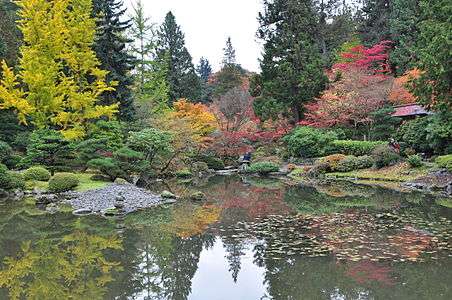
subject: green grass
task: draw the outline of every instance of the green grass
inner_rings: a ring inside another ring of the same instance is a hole
[[[82,192],[95,189],[99,189],[105,187],[111,183],[107,182],[99,181],[94,181],[90,178],[95,174],[89,173],[75,173],[76,176],[79,180],[79,184],[77,188],[74,190],[81,192]],[[48,182],[47,182],[31,180],[26,182],[26,189],[29,190],[38,189],[43,191],[47,191],[48,189]]]
[[[109,182],[99,181],[95,181],[91,180],[91,177],[95,174],[85,173],[76,173],[76,175],[79,180],[79,184],[75,191],[77,191],[81,192],[95,189],[99,189],[105,187],[111,183]]]

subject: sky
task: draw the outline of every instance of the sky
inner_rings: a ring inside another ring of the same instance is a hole
[[[204,56],[210,61],[215,71],[219,70],[227,37],[231,37],[233,46],[236,50],[237,60],[244,68],[255,72],[259,71],[259,64],[258,60],[261,55],[261,46],[256,37],[258,27],[257,16],[262,7],[261,0],[142,0],[147,15],[153,23],[161,24],[167,12],[171,10],[176,17],[176,21],[181,27],[185,35],[186,45],[193,58],[194,65],[198,64],[200,58]],[[131,14],[131,3],[136,0],[125,0]]]

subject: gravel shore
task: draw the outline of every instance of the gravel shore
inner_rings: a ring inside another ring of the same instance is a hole
[[[64,194],[67,203],[68,203],[76,210],[90,210],[94,213],[100,213],[106,209],[114,207],[118,196],[122,196],[124,200],[123,203],[124,207],[123,209],[124,213],[129,213],[141,209],[172,202],[146,190],[130,184],[112,184],[104,188],[82,192],[69,192]]]

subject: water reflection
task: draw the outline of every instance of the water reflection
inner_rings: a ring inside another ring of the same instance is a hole
[[[197,203],[184,202],[172,207],[161,207],[129,215],[124,221],[125,229],[120,231],[114,219],[107,220],[95,217],[78,218],[62,213],[47,215],[31,204],[17,203],[0,205],[0,299],[216,299],[452,299],[452,292],[447,284],[452,275],[451,244],[451,209],[434,204],[436,200],[422,194],[398,193],[376,188],[346,184],[309,187],[287,186],[278,181],[251,178],[217,177],[196,186],[171,183],[161,188],[188,193],[193,189],[204,191],[209,198],[207,202]],[[389,253],[406,260],[397,262]]]

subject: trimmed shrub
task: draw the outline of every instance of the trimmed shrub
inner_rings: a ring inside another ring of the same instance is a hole
[[[442,168],[446,168],[447,170],[452,172],[452,154],[448,154],[450,155],[441,156],[437,157],[435,161],[435,162],[438,166]]]
[[[378,141],[365,141],[343,140],[334,140],[330,145],[328,151],[331,153],[340,153],[346,155],[351,155],[358,156],[369,155],[379,146],[388,144],[386,142]]]
[[[52,192],[58,193],[60,192],[64,192],[72,190],[78,186],[79,184],[79,180],[75,174],[69,173],[57,173],[50,179],[49,184],[49,191]]]
[[[28,169],[24,172],[23,176],[25,180],[32,180],[43,181],[47,181],[51,178],[51,174],[48,170],[43,167],[39,166],[35,166]]]
[[[346,156],[342,154],[334,154],[325,157],[321,159],[320,160],[321,163],[324,163],[328,165],[330,170],[332,171],[336,171],[339,163],[343,160],[346,159],[347,156]]]
[[[188,168],[184,168],[184,169],[179,170],[175,172],[176,177],[181,178],[187,178],[192,177],[192,173],[191,172]]]
[[[368,155],[363,155],[365,156],[361,156],[357,157],[356,161],[356,165],[357,169],[364,169],[371,168],[375,163],[375,161],[373,157]]]
[[[204,173],[208,171],[209,170],[209,166],[204,162],[195,162],[191,164],[190,171],[194,173]]]
[[[357,157],[352,155],[348,156],[343,160],[339,162],[337,167],[337,171],[342,172],[348,172],[356,170],[369,168],[373,166],[374,164],[374,159],[370,156],[361,156]]]
[[[13,154],[8,158],[4,160],[4,164],[10,169],[16,169],[20,167],[21,166],[22,158],[21,156],[14,154]]]
[[[216,157],[207,155],[200,155],[202,156],[198,156],[197,159],[198,160],[207,164],[209,169],[219,170],[223,170],[225,167],[225,166],[224,162],[220,159]]]
[[[25,183],[22,176],[18,173],[8,171],[7,167],[5,165],[1,164],[0,165],[0,189],[7,190],[24,189],[25,187]]]
[[[409,157],[408,155],[407,162],[409,163],[410,167],[415,168],[421,167],[423,165],[422,160],[422,158],[418,155],[410,155]]]
[[[1,141],[0,142],[0,163],[7,164],[7,162],[11,157],[13,154],[12,148],[5,142]]]
[[[381,168],[393,165],[400,161],[400,156],[386,145],[380,145],[372,152],[372,156],[375,161],[375,167],[377,168]]]
[[[272,162],[259,162],[251,165],[247,170],[248,173],[257,173],[261,175],[267,175],[270,173],[279,171],[279,166],[276,164]]]
[[[301,126],[296,128],[288,135],[283,138],[283,141],[287,144],[287,148],[290,155],[294,157],[301,157],[305,158],[320,157],[326,154],[328,145],[338,137],[334,133],[330,132],[326,132],[322,130],[310,127]]]

